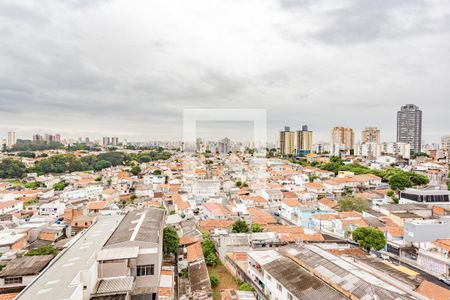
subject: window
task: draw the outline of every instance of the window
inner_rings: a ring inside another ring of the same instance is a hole
[[[271,282],[272,278],[271,276],[267,274],[267,278],[269,282],[270,280]]]
[[[14,284],[21,284],[22,282],[22,277],[5,277],[4,282],[5,285]]]
[[[154,275],[154,264],[150,264],[152,265],[145,265],[137,266],[137,276],[145,276]]]
[[[277,288],[281,293],[282,289],[282,288],[280,284],[278,282],[277,284]]]
[[[289,294],[288,292],[288,300],[293,300],[293,298],[292,294]]]

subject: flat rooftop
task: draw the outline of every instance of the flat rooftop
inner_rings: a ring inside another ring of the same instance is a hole
[[[105,246],[109,246],[130,241],[136,241],[149,242],[157,244],[161,239],[160,235],[161,227],[164,226],[164,217],[165,211],[162,209],[150,207],[143,210],[130,211],[126,215],[106,243]]]
[[[102,247],[113,232],[123,217],[124,216],[102,216],[97,218],[97,222],[95,223],[86,231],[69,247],[61,252],[34,281],[30,284],[17,296],[16,300],[27,300],[31,299],[36,300],[57,300],[70,299],[71,295],[80,288],[83,288],[76,277],[80,271],[87,270],[91,268],[96,262],[96,254]]]

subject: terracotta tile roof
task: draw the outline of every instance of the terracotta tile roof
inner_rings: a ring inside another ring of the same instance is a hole
[[[380,230],[390,232],[388,233],[394,237],[402,237],[404,233],[404,228],[400,226],[386,226],[381,228],[380,229]]]
[[[181,195],[177,194],[170,194],[172,195],[172,199],[174,203],[179,210],[184,210],[189,208],[190,207],[189,203],[188,203],[182,199]]]
[[[331,199],[325,198],[321,199],[320,198],[319,203],[320,203],[332,209],[336,207],[337,205],[337,201]]]
[[[364,227],[368,226],[367,222],[366,222],[362,219],[343,219],[345,220],[341,220],[343,227],[347,227],[351,225],[355,226],[356,227]]]
[[[193,236],[182,236],[179,240],[179,244],[182,245],[187,245],[195,243],[199,241],[199,239],[197,237]]]
[[[300,239],[304,241],[324,241],[324,238],[322,234],[318,233],[307,234],[303,233],[304,234],[300,234]]]
[[[16,205],[23,202],[19,200],[12,200],[8,201],[0,202],[0,209],[1,209],[13,206],[14,205]]]
[[[450,251],[450,239],[439,239],[432,243],[436,246],[445,250]]]
[[[281,201],[283,202],[283,203],[290,207],[302,206],[301,205],[301,203],[295,198],[296,199],[292,198],[287,198]]]
[[[189,263],[190,263],[203,258],[203,254],[202,249],[200,242],[197,242],[187,246],[187,259]]]
[[[9,293],[5,294],[0,294],[0,300],[12,300],[19,294],[17,293]]]
[[[316,214],[312,215],[312,218],[319,220],[329,220],[327,221],[337,219],[340,217],[336,214]]]
[[[295,198],[293,199],[297,198],[297,194],[293,192],[288,191],[284,191],[282,192],[285,199],[286,198]]]
[[[248,200],[258,203],[265,203],[268,201],[265,199],[261,196],[252,196],[248,197],[244,196],[241,198],[244,200]]]
[[[208,220],[201,220],[199,223],[199,227],[203,229],[208,231],[212,229],[221,229],[231,227],[234,222],[230,220],[210,219],[206,219]]]
[[[320,189],[324,188],[324,187],[322,183],[310,182],[308,183],[306,183],[305,186],[307,189]]]
[[[362,216],[362,214],[356,211],[352,211],[348,212],[340,212],[338,213],[340,218],[342,219],[353,218],[361,218]]]
[[[265,227],[265,231],[270,232],[272,232],[280,234],[289,234],[298,233],[296,234],[302,233],[304,232],[302,227],[298,226],[281,225],[275,224],[270,224],[272,225],[268,225]]]
[[[424,280],[421,284],[416,290],[416,292],[429,298],[429,299],[438,300],[446,300],[450,299],[450,290],[437,285],[431,282]]]
[[[86,206],[87,209],[92,210],[97,210],[105,208],[108,203],[108,201],[90,201],[92,202],[88,202],[88,204]]]
[[[255,208],[248,208],[248,211],[252,220],[253,225],[254,224],[264,225],[271,224],[276,224],[277,222],[275,218],[273,216],[266,212],[262,210]]]
[[[223,217],[231,215],[231,212],[222,205],[218,203],[204,203],[203,206],[206,209],[210,212],[215,216],[221,216]]]

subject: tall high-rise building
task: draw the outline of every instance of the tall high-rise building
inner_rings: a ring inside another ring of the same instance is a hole
[[[102,144],[103,146],[107,146],[111,144],[110,139],[109,137],[103,137],[102,140]]]
[[[280,131],[280,154],[283,155],[289,155],[294,154],[295,150],[295,132],[291,131],[290,132],[290,127],[286,126],[285,127],[284,131]]]
[[[344,146],[345,150],[349,150],[354,149],[354,133],[352,128],[339,127],[335,127],[332,129],[331,138],[331,143],[334,144],[340,144]]]
[[[118,138],[119,137],[103,137],[102,140],[102,145],[105,146],[118,146],[119,143]]]
[[[231,150],[231,142],[229,138],[224,138],[218,142],[218,150],[220,154],[226,154],[230,152]]]
[[[33,140],[34,142],[38,142],[43,141],[43,136],[37,133],[33,135]]]
[[[441,142],[441,148],[443,149],[450,150],[450,135],[444,135],[443,137],[442,135]]]
[[[16,145],[17,140],[16,137],[16,132],[11,132],[13,131],[9,132],[8,133],[7,138],[6,145],[8,148],[13,147],[15,145]]]
[[[307,125],[303,125],[301,130],[296,131],[295,140],[295,147],[297,151],[299,150],[303,150],[312,151],[312,131],[309,131]]]
[[[380,144],[380,129],[376,127],[366,127],[362,132],[362,143],[373,143]]]
[[[397,112],[397,142],[408,143],[411,145],[411,151],[417,153],[421,151],[422,129],[422,112],[418,106],[412,104],[408,104],[401,107],[400,111]]]

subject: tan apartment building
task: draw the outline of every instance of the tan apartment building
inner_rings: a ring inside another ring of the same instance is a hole
[[[346,150],[354,149],[354,132],[352,128],[339,127],[335,127],[332,129],[331,136],[331,143],[334,144],[340,144],[345,146]]]
[[[362,143],[373,143],[380,144],[380,129],[376,127],[366,127],[362,132]]]

